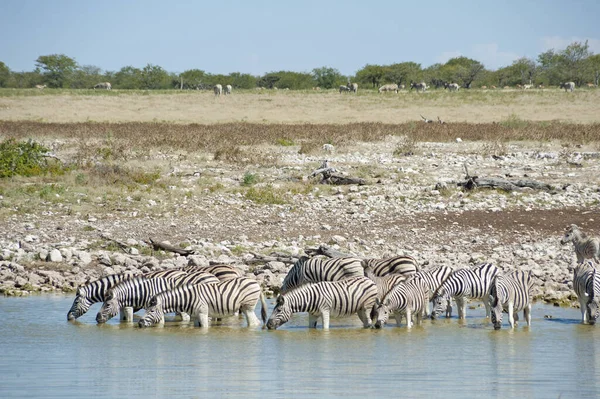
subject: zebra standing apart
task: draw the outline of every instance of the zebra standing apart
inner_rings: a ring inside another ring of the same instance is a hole
[[[289,271],[284,280],[280,292],[283,294],[294,288],[306,283],[312,282],[329,281],[337,281],[346,278],[358,276],[364,276],[364,270],[361,263],[361,259],[349,257],[335,258],[328,259],[301,257],[292,267]]]
[[[583,263],[585,259],[592,259],[597,262],[600,260],[600,239],[586,236],[579,228],[577,225],[573,224],[566,228],[565,234],[561,240],[562,245],[572,242],[574,246],[577,258],[579,264]]]
[[[503,311],[508,313],[509,323],[512,329],[518,320],[518,312],[523,310],[525,319],[529,327],[531,323],[531,289],[533,285],[533,280],[531,272],[514,271],[503,274],[498,274],[492,283],[490,291],[490,300],[492,308],[491,319],[495,330],[501,329],[503,315]]]
[[[489,294],[492,281],[501,271],[490,263],[483,263],[471,269],[461,269],[453,272],[438,289],[433,298],[433,303],[432,318],[436,318],[446,309],[446,317],[450,317],[452,309],[450,305],[451,298],[455,299],[458,309],[458,315],[460,320],[466,318],[466,298],[483,300],[486,310],[486,317],[490,317],[490,311]]]
[[[75,299],[67,315],[67,320],[74,320],[80,317],[87,312],[92,305],[99,302],[104,302],[106,298],[106,292],[114,286],[126,279],[136,276],[127,272],[126,274],[115,274],[107,276],[89,283],[82,286],[78,287]],[[166,278],[172,278],[184,274],[180,271],[171,269],[171,270],[149,272],[142,276],[149,278],[161,277]]]
[[[149,300],[155,295],[161,292],[177,287],[179,283],[174,279],[160,278],[146,278],[142,276],[138,276],[123,281],[107,291],[105,300],[101,308],[96,317],[97,323],[104,323],[116,315],[121,308],[128,307],[133,308],[134,312],[147,306]],[[181,272],[184,276],[186,274]]]
[[[573,82],[566,82],[564,83],[560,83],[559,87],[560,89],[564,89],[566,93],[568,91],[573,92],[573,91],[575,87],[575,83]]]
[[[404,256],[397,256],[385,259],[366,259],[362,261],[365,276],[370,277],[376,276],[377,277],[381,277],[392,274],[400,274],[407,277],[414,274],[420,270],[416,260],[410,256],[402,255]]]
[[[294,312],[309,312],[309,328],[316,328],[318,319],[322,317],[323,329],[329,329],[330,317],[343,317],[357,313],[364,326],[369,328],[372,324],[366,310],[373,308],[377,294],[377,289],[374,282],[363,276],[359,276],[337,281],[327,281],[305,284],[278,297],[276,305],[267,323],[267,329],[275,329],[288,321]]]
[[[200,327],[209,327],[209,316],[219,318],[234,315],[239,309],[243,312],[249,326],[258,326],[260,322],[254,312],[257,303],[260,297],[262,307],[261,316],[264,324],[266,320],[266,303],[258,281],[242,277],[211,284],[201,284],[181,286],[155,295],[149,300],[145,316],[138,323],[140,327],[147,327],[162,321],[165,313],[174,312],[184,312],[197,316]]]
[[[385,324],[391,314],[395,317],[397,326],[400,326],[403,314],[406,314],[407,324],[407,328],[411,328],[413,324],[412,319],[414,313],[417,324],[421,324],[421,319],[427,305],[429,296],[429,289],[427,284],[421,276],[416,275],[409,278],[406,282],[398,284],[385,297],[382,301],[376,300],[376,305],[374,310],[375,318],[375,328],[382,328]]]
[[[222,85],[220,84],[216,84],[213,88],[215,96],[221,96],[222,92]]]
[[[573,285],[579,301],[582,318],[582,323],[594,324],[600,315],[600,276],[597,271],[592,262],[589,261],[577,266],[574,270],[573,281]]]
[[[230,95],[232,92],[232,86],[230,85],[226,85],[225,87],[224,94],[226,95]]]

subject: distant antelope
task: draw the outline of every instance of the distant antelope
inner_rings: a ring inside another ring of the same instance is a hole
[[[378,89],[379,93],[381,93],[389,91],[393,91],[397,93],[398,91],[398,85],[396,84],[387,84],[382,86]]]
[[[518,89],[522,89],[522,85],[521,84],[517,84],[515,87]]]
[[[34,87],[40,90],[44,90],[42,89],[46,88],[46,85],[37,85]]]
[[[487,86],[483,85],[485,86],[481,86],[481,89],[487,89]]]
[[[544,87],[544,85],[543,84],[539,84],[538,87],[538,89],[543,89]]]
[[[510,89],[510,86],[506,85],[508,86],[504,86],[503,89]]]
[[[525,90],[531,89],[534,86],[531,84],[527,84],[523,86],[522,89]]]
[[[492,84],[491,89],[496,89],[497,87],[493,85]]]
[[[96,89],[100,89],[111,90],[112,88],[111,83],[107,82],[100,82],[94,86],[94,90]]]
[[[597,86],[596,85],[592,83],[587,83],[587,87],[589,88],[593,88]]]

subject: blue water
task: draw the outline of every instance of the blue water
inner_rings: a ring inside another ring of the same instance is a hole
[[[304,398],[345,397],[459,398],[472,397],[567,398],[600,397],[600,326],[580,325],[580,310],[558,308],[539,304],[534,306],[531,330],[521,326],[514,331],[504,328],[497,332],[483,319],[484,309],[467,309],[467,322],[459,322],[456,318],[425,322],[411,330],[389,326],[381,330],[363,330],[357,317],[332,321],[331,331],[309,330],[307,315],[297,315],[277,331],[245,328],[243,319],[235,317],[226,320],[223,325],[204,330],[189,324],[169,322],[163,327],[140,329],[134,323],[120,323],[114,319],[105,325],[97,326],[94,319],[99,304],[75,323],[65,321],[73,297],[60,295],[44,295],[21,298],[0,298],[0,398],[33,397],[53,398],[210,397]]]

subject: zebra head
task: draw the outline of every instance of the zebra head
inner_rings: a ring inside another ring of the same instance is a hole
[[[375,305],[373,309],[373,320],[376,320],[375,325],[374,323],[375,328],[379,329],[383,327],[386,323],[389,317],[391,310],[391,302],[389,298],[385,298],[382,302],[377,298],[375,302]]]
[[[164,317],[164,313],[161,300],[160,302],[156,295],[150,301],[144,317],[139,320],[138,324],[140,328],[148,327],[153,325],[161,321]]]
[[[104,323],[109,320],[116,315],[119,311],[119,305],[118,301],[114,296],[112,290],[108,290],[105,301],[102,306],[96,317],[97,324]]]
[[[572,242],[575,237],[575,236],[579,234],[579,228],[577,225],[571,224],[573,225],[568,226],[565,231],[565,235],[563,237],[560,242],[563,245],[568,244],[566,243]]]
[[[92,304],[92,303],[87,297],[87,295],[83,287],[78,287],[75,299],[67,315],[67,318],[69,321],[77,319],[88,311]]]
[[[286,303],[284,295],[279,295],[277,299],[276,305],[272,313],[267,322],[267,327],[269,330],[276,329],[280,326],[285,323],[290,319],[292,314],[292,310],[290,306]]]
[[[503,318],[503,309],[502,302],[499,297],[500,293],[497,287],[497,283],[498,282],[494,281],[491,286],[490,290],[490,294],[489,298],[491,307],[491,321],[493,325],[495,330],[501,329],[502,322]]]
[[[448,293],[441,287],[434,295],[432,301],[432,307],[431,318],[436,319],[441,313],[445,311],[448,313],[448,309],[451,309],[450,304],[450,297]]]

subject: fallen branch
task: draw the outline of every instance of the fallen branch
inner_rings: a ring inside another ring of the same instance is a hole
[[[163,242],[159,242],[152,240],[154,239],[149,238],[149,242],[146,242],[150,245],[156,250],[162,250],[179,254],[183,256],[186,256],[194,254],[194,251],[190,250],[187,250],[175,247],[169,244],[167,244]]]
[[[309,256],[313,256],[322,255],[326,256],[330,258],[349,257],[355,257],[354,255],[343,253],[325,245],[322,245],[317,248],[306,248],[305,253]]]

